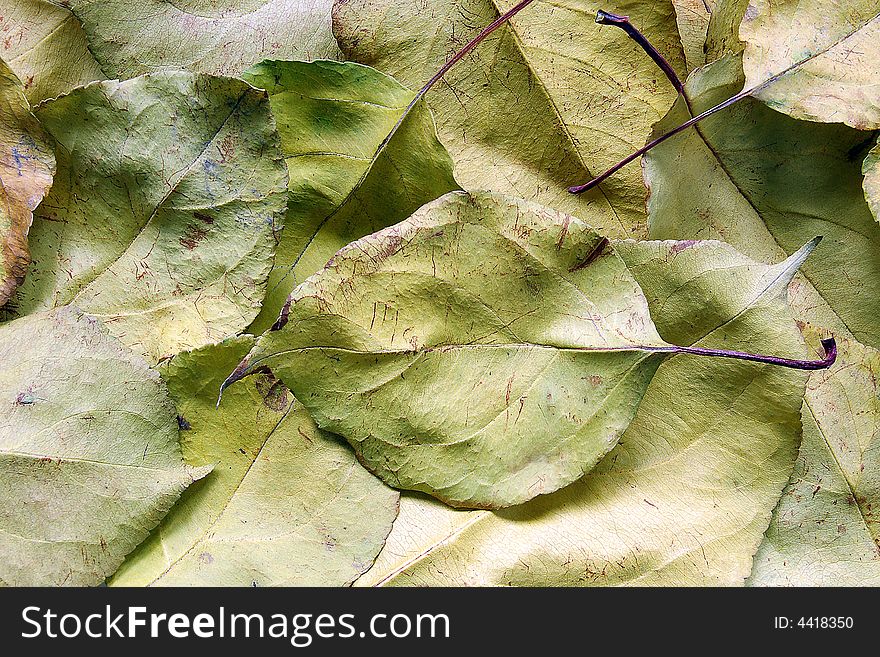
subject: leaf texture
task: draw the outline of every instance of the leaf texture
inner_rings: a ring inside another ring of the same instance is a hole
[[[126,78],[157,71],[182,68],[201,73],[237,76],[246,68],[266,58],[301,59],[338,58],[339,51],[331,30],[330,14],[333,0],[149,0],[68,0],[68,4],[83,24],[92,51],[106,74],[112,77]]]
[[[104,78],[99,66],[88,49],[85,33],[75,16],[66,8],[45,0],[0,0],[0,36],[0,55],[24,84],[25,94],[32,104],[66,93],[76,86]]]
[[[0,566],[0,583],[16,586],[98,585],[117,568],[125,556],[146,537],[188,485],[208,472],[211,467],[192,469],[184,464],[178,444],[174,408],[157,373],[105,331],[99,322],[69,308],[60,308],[0,325],[0,436],[0,548],[4,557]]]
[[[779,76],[772,84],[754,94],[773,108],[797,118],[826,122],[840,122],[859,129],[880,129],[880,5],[874,0],[750,0],[740,27],[740,37],[745,43],[743,62],[746,88]]]
[[[36,114],[57,145],[58,170],[54,186],[37,213],[31,232],[33,264],[26,282],[9,304],[17,315],[70,303],[103,320],[116,337],[154,362],[167,355],[217,341],[246,327],[258,313],[273,260],[275,235],[286,200],[286,172],[265,93],[237,80],[178,72],[147,75],[124,82],[112,81],[91,84],[37,107]]]
[[[877,381],[880,374],[880,352],[853,341],[840,341],[840,363],[831,369],[811,376],[806,391],[803,409],[804,434],[797,465],[762,544],[755,557],[754,568],[747,583],[754,586],[880,586],[880,396]],[[816,336],[815,328],[806,327],[807,335]]]

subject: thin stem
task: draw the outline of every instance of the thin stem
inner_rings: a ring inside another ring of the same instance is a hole
[[[692,118],[666,133],[655,139],[622,160],[597,177],[582,185],[569,187],[568,191],[574,194],[578,194],[588,191],[602,182],[628,164],[670,138],[697,124],[707,117],[757,93],[810,60],[814,55],[810,55],[790,65],[785,69],[773,75],[762,82],[740,92],[717,105]],[[687,95],[681,92],[689,109],[690,103]]]
[[[768,81],[755,87],[743,91],[683,123],[670,131],[653,140],[590,181],[582,185],[569,187],[568,191],[574,194],[580,194],[593,188],[634,160],[640,157],[661,143],[695,125],[704,119],[734,104],[747,97],[771,81]]]
[[[684,85],[669,62],[631,22],[628,16],[623,16],[599,10],[596,17],[596,23],[603,25],[611,25],[621,29],[645,51],[663,72],[681,96],[685,96]]]
[[[808,360],[792,359],[730,350],[675,346],[651,348],[650,350],[662,353],[682,353],[696,355],[729,358],[764,363],[794,369],[811,371],[829,368],[836,361],[837,353],[836,340],[832,337],[821,340],[825,354],[824,358],[817,360]]]

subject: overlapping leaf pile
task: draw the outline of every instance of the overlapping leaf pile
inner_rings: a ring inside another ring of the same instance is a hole
[[[0,550],[0,583],[8,585],[677,585],[880,584],[880,95],[880,14],[874,0],[554,0],[374,0],[125,2],[0,0]],[[641,160],[578,195],[569,191],[659,137]],[[627,15],[650,45],[594,22],[598,10]]]

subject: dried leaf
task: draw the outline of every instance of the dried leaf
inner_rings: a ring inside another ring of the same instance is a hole
[[[57,144],[58,171],[53,189],[39,209],[30,235],[34,263],[26,281],[10,303],[18,315],[70,303],[105,321],[111,333],[153,362],[165,355],[214,342],[245,328],[258,313],[274,255],[276,223],[286,204],[286,174],[266,94],[241,81],[179,72],[154,74],[123,82],[97,82],[39,106],[35,113]]]
[[[358,464],[350,450],[334,437],[319,430],[283,385],[268,373],[260,374],[229,391],[218,411],[215,396],[224,378],[254,344],[252,336],[245,336],[179,355],[160,368],[178,409],[181,442],[186,462],[195,466],[216,464],[212,475],[189,489],[148,540],[131,555],[112,579],[112,585],[211,586],[321,585],[334,586],[349,584],[368,568],[383,545],[397,511],[398,493],[384,486]]]
[[[688,72],[706,63],[706,55],[704,49],[707,33],[712,12],[716,3],[715,0],[673,0],[677,23],[687,64]]]
[[[191,469],[182,462],[174,410],[158,374],[106,332],[98,322],[66,307],[0,325],[0,499],[3,505],[0,514],[0,582],[10,585],[93,585],[101,583],[147,535],[191,482],[205,475],[211,468]]]
[[[797,118],[826,122],[841,122],[859,129],[880,129],[880,6],[873,0],[750,0],[740,27],[740,37],[745,43],[743,62],[746,88],[752,87],[772,78],[779,77],[772,84],[754,94],[773,108]]]
[[[243,74],[249,82],[268,91],[289,173],[288,209],[262,311],[249,330],[260,334],[273,324],[293,288],[319,269],[340,249],[356,239],[405,219],[425,203],[459,187],[452,176],[452,161],[437,139],[432,116],[424,103],[418,103],[408,114],[386,146],[384,142],[414,97],[414,93],[380,72],[354,63],[320,62],[316,63],[265,61]]]
[[[799,457],[790,483],[782,497],[764,541],[757,553],[749,584],[755,586],[880,586],[880,390],[877,383],[880,372],[880,352],[853,341],[842,340],[839,344],[839,362],[832,369],[814,374],[808,382],[803,410],[804,433]]]
[[[238,75],[246,68],[266,58],[289,59],[337,58],[340,54],[331,30],[331,0],[143,0],[68,0],[67,4],[81,21],[89,40],[91,50],[109,76],[125,78],[156,71],[181,68],[207,74]]]
[[[751,364],[676,356],[661,364],[633,421],[614,450],[587,476],[567,488],[512,509],[496,512],[455,510],[413,494],[403,494],[400,514],[377,562],[357,585],[723,585],[741,584],[749,573],[753,555],[794,463],[800,430],[800,411],[804,373]],[[615,245],[644,289],[660,334],[671,342],[723,347],[754,340],[755,348],[800,356],[804,347],[784,301],[786,285],[809,249],[774,267],[758,264],[717,242],[622,242]]]
[[[347,437],[365,465],[395,487],[427,492],[455,506],[497,508],[517,504],[571,483],[591,469],[615,444],[628,425],[668,346],[657,335],[641,290],[606,240],[576,219],[527,202],[488,193],[453,193],[421,209],[407,221],[354,243],[336,255],[327,268],[298,287],[278,328],[265,334],[231,380],[267,366],[291,387],[321,427]]]
[[[44,0],[0,0],[0,27],[2,36],[0,54],[24,84],[25,94],[32,104],[67,92],[76,86],[104,78],[99,66],[88,49],[85,34],[75,16],[66,8]]]
[[[578,216],[589,216],[594,227],[611,236],[644,235],[644,189],[637,170],[627,170],[589,194],[573,196],[566,187],[601,171],[644,144],[648,125],[668,109],[676,94],[652,61],[621,31],[595,25],[597,9],[627,14],[679,71],[686,68],[671,0],[644,2],[604,2],[579,0],[537,1],[483,42],[470,56],[458,63],[426,97],[438,120],[438,134],[455,161],[455,177],[466,189],[487,189],[529,199]],[[346,57],[378,68],[413,88],[420,88],[447,60],[481,29],[514,5],[514,0],[337,0],[334,10],[334,32]]]
[[[22,283],[30,260],[27,237],[33,218],[33,211],[51,186],[55,165],[54,155],[45,135],[36,118],[32,115],[20,81],[4,62],[0,59],[0,306],[6,303],[17,287]]]

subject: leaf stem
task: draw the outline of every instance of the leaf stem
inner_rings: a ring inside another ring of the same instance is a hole
[[[837,355],[837,346],[834,338],[830,337],[820,341],[825,352],[825,356],[819,360],[806,360],[783,358],[775,356],[763,355],[731,350],[676,346],[649,348],[649,350],[661,353],[684,354],[727,358],[757,362],[794,369],[811,371],[829,368],[835,363]]]
[[[569,187],[568,191],[574,194],[578,194],[588,191],[602,182],[634,160],[640,157],[661,143],[695,125],[707,117],[724,109],[740,101],[755,92],[759,87],[754,87],[743,91],[681,124],[675,128],[651,141],[598,176],[583,185]],[[758,86],[764,86],[770,82],[769,82]]]
[[[685,96],[684,84],[668,61],[631,22],[628,16],[623,16],[599,10],[596,17],[596,23],[602,25],[610,25],[620,28],[644,50],[658,66],[681,95]]]

